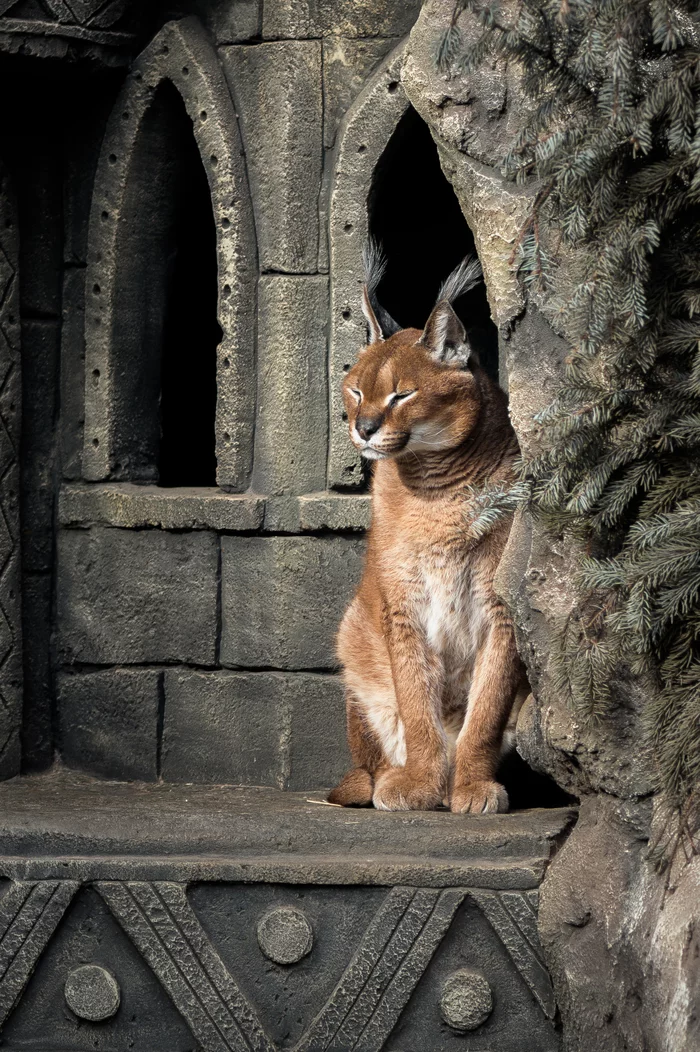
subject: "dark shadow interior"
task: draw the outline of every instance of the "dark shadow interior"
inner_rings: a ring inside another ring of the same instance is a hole
[[[423,328],[433,306],[441,283],[466,255],[475,254],[474,239],[451,186],[442,171],[436,147],[427,126],[411,106],[399,122],[376,167],[368,201],[370,233],[383,247],[389,263],[378,291],[380,302],[402,327]],[[483,283],[454,303],[485,368],[495,380],[498,375],[498,333],[490,316],[485,287]]]
[[[214,486],[216,481],[215,436],[216,388],[216,349],[222,335],[217,319],[217,268],[216,233],[207,178],[192,130],[192,124],[179,94],[167,84],[169,104],[173,111],[172,132],[179,164],[171,246],[167,263],[166,306],[163,328],[161,359],[160,447],[158,468],[159,484],[163,486]]]
[[[114,278],[112,352],[121,379],[115,393],[114,478],[157,483],[166,486],[215,485],[216,348],[222,334],[217,321],[217,263],[215,227],[208,182],[182,97],[168,81],[161,84],[138,130],[117,230],[115,253],[118,263]],[[104,222],[112,220],[105,210]]]
[[[475,254],[474,237],[463,215],[455,193],[442,171],[437,150],[427,126],[411,106],[399,122],[376,167],[368,202],[370,234],[384,247],[388,267],[378,290],[379,301],[402,327],[423,327],[435,303],[440,284],[467,254]],[[549,777],[535,771],[513,750],[502,761],[498,776],[507,789],[512,809],[564,806],[572,799]],[[498,331],[490,315],[485,287],[482,283],[454,304],[486,371],[498,381]]]

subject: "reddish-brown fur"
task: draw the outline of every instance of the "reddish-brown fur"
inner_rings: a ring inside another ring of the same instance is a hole
[[[507,810],[507,793],[495,780],[504,730],[524,681],[509,614],[493,590],[494,576],[509,533],[510,520],[502,520],[485,538],[477,539],[469,528],[476,516],[475,493],[489,485],[510,480],[518,450],[503,393],[487,376],[470,350],[463,328],[446,299],[437,304],[423,333],[414,329],[401,330],[385,341],[367,297],[365,306],[373,339],[347,376],[343,388],[352,441],[374,462],[373,513],[363,578],[338,632],[338,650],[347,690],[348,737],[354,767],[328,797],[332,802],[394,810],[434,808],[445,799],[456,813]]]

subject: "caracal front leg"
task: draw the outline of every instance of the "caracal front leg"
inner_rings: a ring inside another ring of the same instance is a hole
[[[384,622],[389,651],[399,717],[404,727],[406,750],[405,766],[391,768],[377,777],[373,799],[376,808],[386,810],[432,810],[441,803],[446,790],[447,774],[447,752],[445,738],[439,720],[442,679],[441,666],[428,648],[424,633],[404,604],[387,603]]]
[[[456,744],[454,778],[450,801],[451,811],[459,813],[486,813],[508,811],[509,802],[505,788],[494,779],[499,763],[503,734],[522,676],[522,670],[511,625],[504,615],[491,627],[484,645],[477,656],[464,723]]]
[[[346,702],[347,730],[349,748],[354,766],[344,776],[340,782],[330,793],[328,798],[329,802],[346,806],[371,806],[377,771],[388,766],[383,750],[371,728],[369,721],[362,712],[360,702],[352,690],[346,689]]]

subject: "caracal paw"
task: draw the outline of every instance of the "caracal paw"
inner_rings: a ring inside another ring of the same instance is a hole
[[[387,811],[432,810],[437,808],[442,801],[443,791],[440,785],[428,780],[417,778],[409,773],[403,768],[395,768],[384,773],[377,780],[373,797],[374,808]]]
[[[452,813],[467,813],[476,814],[499,813],[507,812],[509,808],[508,794],[502,785],[494,781],[479,781],[461,786],[455,786],[451,794],[450,805]]]
[[[346,806],[366,807],[371,806],[374,787],[374,779],[367,769],[358,767],[347,772],[340,782],[329,794],[328,799],[330,803]]]

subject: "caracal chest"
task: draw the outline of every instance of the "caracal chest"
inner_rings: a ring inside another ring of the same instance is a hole
[[[463,674],[470,675],[484,632],[483,604],[478,583],[475,545],[470,536],[462,513],[440,516],[417,509],[413,516],[412,543],[400,545],[396,557],[401,567],[400,572],[407,584],[407,606],[430,651],[439,659],[448,675]]]

